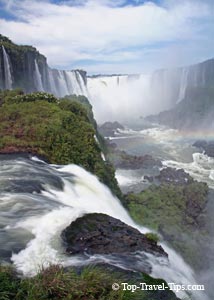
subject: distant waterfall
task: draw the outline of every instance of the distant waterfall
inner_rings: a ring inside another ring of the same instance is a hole
[[[37,91],[44,91],[49,92],[53,94],[58,97],[63,97],[67,95],[73,95],[71,94],[79,95],[83,95],[87,96],[88,94],[86,85],[83,77],[80,72],[81,71],[75,70],[69,71],[52,69],[48,67],[47,72],[46,84],[44,84],[44,80],[40,72],[37,60],[35,60],[35,64],[34,79],[35,87]]]
[[[39,70],[38,64],[36,58],[35,61],[35,69],[34,76],[36,89],[39,91],[44,91],[42,80],[42,77]]]
[[[71,94],[79,95],[83,95],[88,96],[87,87],[84,81],[83,77],[78,70],[68,71],[52,69],[48,68],[48,79],[50,90],[50,92],[57,96],[58,97],[63,97],[67,95],[73,95]]]
[[[188,84],[188,80],[189,68],[183,68],[181,72],[180,86],[178,99],[177,102],[178,103],[184,99],[185,97],[186,91]]]
[[[5,89],[7,89],[11,90],[12,88],[12,84],[13,84],[11,72],[11,67],[8,55],[4,47],[5,46],[2,46],[3,54],[4,71],[5,83]]]
[[[151,90],[151,75],[140,74],[142,75],[121,75],[105,76],[89,77],[87,82],[87,86],[89,95],[89,99],[93,107],[94,112],[96,120],[101,123],[105,121],[113,121],[117,120],[123,122],[140,119],[138,118],[143,115],[153,112],[152,107],[152,102],[153,102]]]

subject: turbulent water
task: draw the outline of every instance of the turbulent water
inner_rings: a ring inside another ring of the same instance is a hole
[[[148,232],[148,229],[136,225],[122,206],[117,198],[112,195],[109,189],[105,186],[94,176],[78,166],[74,165],[59,166],[47,164],[34,157],[31,158],[2,155],[0,162],[0,235],[1,249],[0,254],[1,260],[12,261],[18,270],[25,275],[30,276],[35,275],[41,268],[53,263],[59,263],[65,266],[80,265],[87,264],[91,262],[103,262],[118,266],[124,269],[133,270],[140,270],[142,265],[149,261],[153,268],[152,275],[156,277],[161,277],[170,282],[189,284],[195,284],[194,274],[190,267],[172,250],[168,246],[164,245],[163,246],[169,255],[169,260],[153,256],[146,253],[138,253],[128,261],[119,256],[115,257],[111,255],[77,256],[70,257],[65,254],[60,235],[63,229],[67,227],[72,221],[85,214],[95,212],[105,213],[122,221],[138,229],[142,232]]]
[[[146,103],[150,103],[152,99],[150,91],[151,89],[151,75],[141,75],[135,76],[121,75],[119,76],[115,75],[113,76],[104,76],[92,78],[87,78],[87,86],[89,97],[94,109],[95,117],[98,122],[102,122],[105,120],[112,121],[117,120],[121,121],[133,119],[140,116],[141,112],[147,113],[151,113],[150,106]],[[118,116],[118,111],[120,113]]]
[[[116,142],[119,148],[130,154],[137,155],[151,154],[153,157],[161,160],[164,166],[172,167],[177,169],[182,168],[196,180],[206,182],[210,188],[214,188],[214,159],[203,153],[198,152],[197,148],[193,147],[192,145],[198,137],[190,134],[185,134],[173,129],[162,127],[155,127],[153,128],[138,130],[139,131],[129,129],[125,130],[121,130],[119,135],[109,138],[114,142]],[[117,170],[117,177],[121,185],[131,185],[131,182],[143,182],[143,173],[139,171],[131,171]],[[146,169],[147,175],[153,171]]]
[[[206,138],[205,134],[196,135],[196,133],[186,132],[180,132],[176,130],[160,126],[160,127],[143,128],[143,124],[141,129],[135,130],[128,129],[119,131],[116,135],[110,138],[121,150],[125,150],[128,154],[139,155],[150,154],[155,158],[162,160],[163,167],[171,167],[177,169],[182,168],[193,177],[197,181],[207,183],[210,189],[206,213],[206,217],[207,227],[211,236],[207,242],[205,255],[202,259],[206,262],[206,256],[208,260],[209,268],[198,273],[198,280],[202,282],[206,282],[207,291],[211,295],[209,299],[213,299],[213,291],[212,287],[214,267],[212,262],[213,256],[213,235],[214,231],[213,218],[214,206],[213,208],[214,186],[214,159],[208,156],[203,153],[199,153],[198,149],[192,146],[197,139]],[[154,176],[158,175],[160,171],[158,167],[153,167],[136,170],[128,170],[118,169],[116,172],[116,176],[122,190],[125,193],[132,191],[139,192],[148,187],[151,183],[144,179],[144,175]],[[212,140],[212,135],[208,133],[207,138]]]

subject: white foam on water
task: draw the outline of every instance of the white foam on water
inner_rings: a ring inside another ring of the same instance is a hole
[[[183,169],[196,180],[203,182],[206,182],[210,188],[214,189],[214,159],[202,153],[194,153],[193,156],[193,161],[189,163],[185,163],[172,160],[169,160],[163,161],[163,165],[169,167],[175,168],[178,169],[182,168]]]
[[[61,191],[50,189],[41,193],[50,199],[59,202],[59,208],[56,209],[43,216],[37,216],[31,217],[16,224],[14,228],[23,228],[30,231],[35,237],[34,239],[29,242],[26,248],[17,254],[13,254],[12,259],[18,270],[29,276],[35,275],[41,266],[47,267],[50,263],[63,263],[66,259],[59,249],[56,250],[52,245],[53,242],[60,244],[60,237],[61,231],[69,225],[72,221],[86,213],[104,213],[116,218],[132,226],[138,227],[132,220],[117,198],[112,195],[109,189],[100,182],[97,178],[78,166],[72,165],[68,165],[57,170],[59,171],[69,173],[73,176],[71,181],[64,179],[64,190]],[[139,227],[143,231],[147,231],[149,230]]]
[[[59,203],[58,207],[43,215],[29,217],[24,220],[17,222],[16,228],[23,228],[30,231],[35,237],[28,243],[26,248],[18,253],[12,255],[12,260],[19,271],[28,276],[34,276],[42,267],[46,267],[52,264],[61,264],[65,266],[83,264],[98,259],[97,257],[90,257],[85,261],[81,258],[77,256],[71,257],[64,255],[64,250],[62,249],[60,236],[63,229],[79,217],[87,213],[103,213],[118,219],[131,226],[136,228],[143,233],[150,231],[146,228],[135,224],[117,198],[113,196],[109,189],[104,185],[93,175],[76,165],[69,165],[62,167],[58,166],[57,171],[67,175],[64,179],[64,191],[49,189],[44,191],[43,195],[54,201]],[[194,284],[195,282],[192,270],[182,259],[176,252],[163,245],[164,248],[169,255],[169,260],[164,259],[164,266],[159,259],[148,254],[149,260],[153,267],[153,276],[163,278],[168,281],[177,283],[178,284],[182,282]],[[99,256],[100,261],[108,261],[113,264],[117,264],[115,259],[103,256]]]
[[[132,185],[140,182],[144,180],[144,177],[137,176],[137,174],[135,175],[129,170],[123,170],[117,169],[115,175],[115,176],[117,180],[119,185],[122,186],[132,186]]]

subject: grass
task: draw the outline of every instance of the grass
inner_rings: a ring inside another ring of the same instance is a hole
[[[113,271],[103,267],[86,267],[78,272],[73,269],[66,270],[57,265],[51,265],[48,269],[42,270],[39,274],[32,278],[19,278],[15,277],[12,267],[6,267],[0,266],[0,300],[73,300],[93,300],[97,299],[102,300],[157,300],[161,299],[170,300],[175,300],[177,299],[173,293],[169,290],[163,291],[137,291],[133,293],[129,290],[123,291],[121,283],[124,282],[128,282],[128,284],[135,284],[139,285],[140,282],[144,282],[148,284],[166,284],[163,280],[151,278],[150,276],[142,273],[136,280],[133,274],[133,278],[127,278],[124,272],[118,271]],[[112,284],[115,282],[120,285],[120,289],[117,291],[112,290]]]

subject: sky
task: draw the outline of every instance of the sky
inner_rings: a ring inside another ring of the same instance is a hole
[[[156,69],[188,65],[203,61],[214,57],[214,0],[157,0],[151,1],[133,0],[16,0],[0,0],[0,33],[7,36],[16,43],[21,44],[33,45],[43,54],[47,57],[49,65],[55,68],[68,70],[77,68],[86,70],[90,74],[121,74],[148,73]]]

